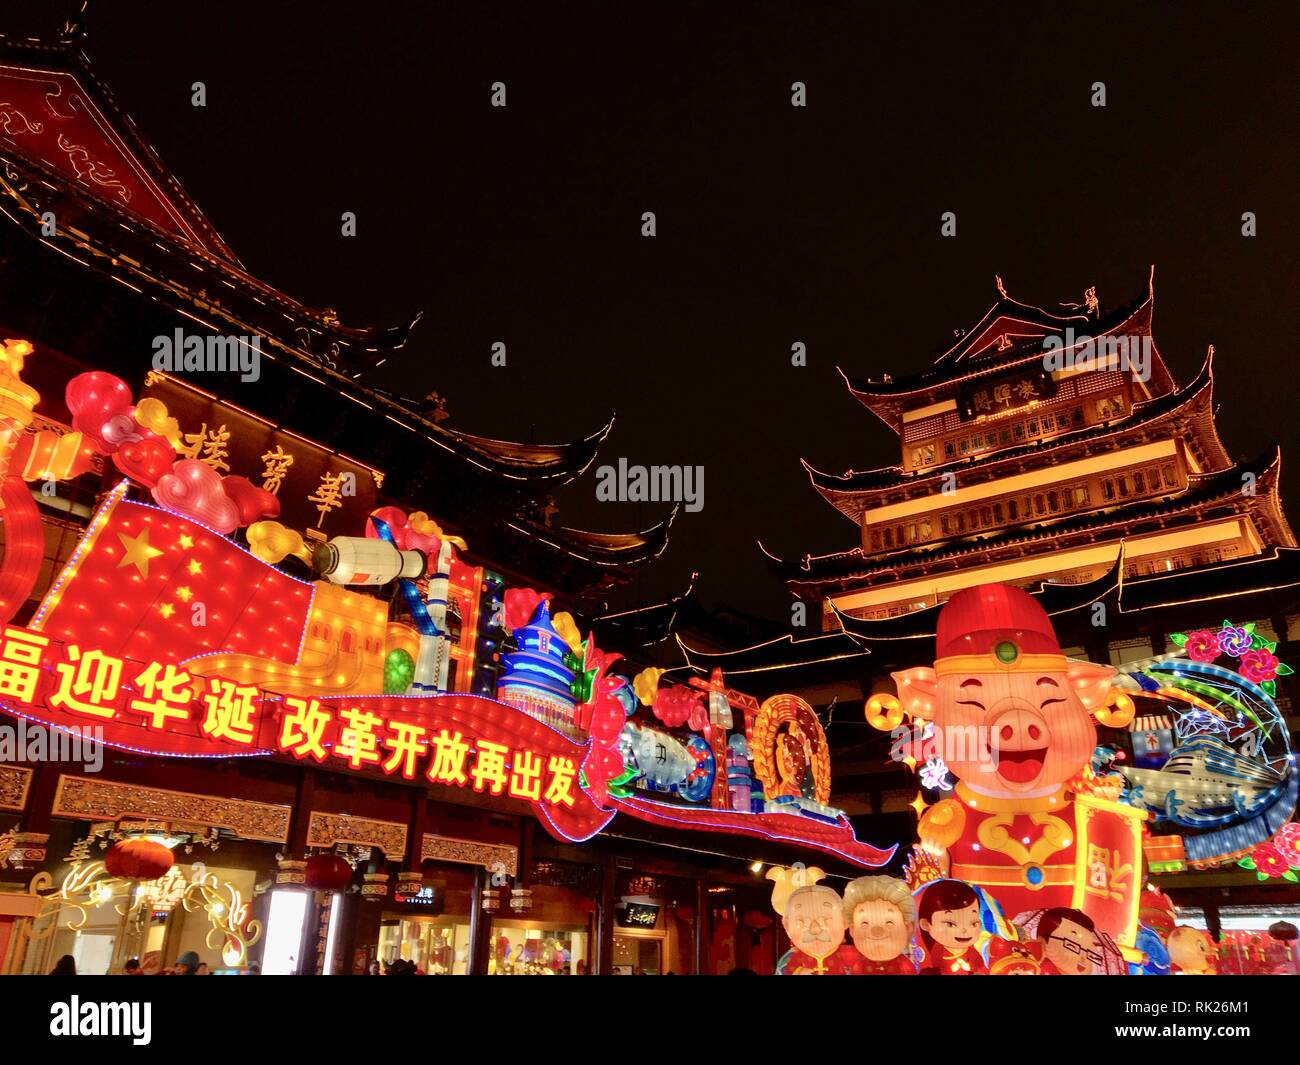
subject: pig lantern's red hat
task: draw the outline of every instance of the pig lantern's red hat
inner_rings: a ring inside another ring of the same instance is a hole
[[[1061,648],[1048,616],[1037,600],[1019,588],[1002,584],[985,584],[959,591],[948,600],[939,614],[936,635],[936,659],[973,655],[983,656],[992,655],[1001,668],[1014,668],[1023,655],[1061,655]]]

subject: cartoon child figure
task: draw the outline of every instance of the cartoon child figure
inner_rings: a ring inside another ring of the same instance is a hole
[[[938,880],[927,886],[921,894],[918,925],[925,951],[921,972],[926,975],[987,975],[987,966],[977,946],[982,927],[979,899],[974,889],[964,881]]]
[[[1214,975],[1217,970],[1216,948],[1208,933],[1192,927],[1179,925],[1173,928],[1169,935],[1167,943],[1172,972],[1179,975]]]
[[[1037,924],[1037,939],[1042,949],[1041,971],[1045,975],[1093,975],[1105,962],[1101,942],[1092,919],[1081,911],[1067,908],[1052,908],[1043,913]]]
[[[915,975],[918,970],[908,954],[916,921],[914,901],[906,883],[886,876],[869,876],[852,880],[844,890],[843,910],[855,948],[861,956],[856,973],[869,975],[886,974]]]
[[[785,901],[783,923],[793,947],[778,963],[776,969],[777,975],[849,975],[855,973],[861,960],[854,947],[843,942],[847,924],[842,900],[834,889],[824,884],[814,884],[794,889]]]

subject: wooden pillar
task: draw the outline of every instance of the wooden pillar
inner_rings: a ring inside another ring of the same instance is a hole
[[[422,868],[423,838],[428,830],[428,796],[424,788],[413,789],[411,808],[411,813],[405,857],[405,871],[418,872]]]
[[[1203,906],[1208,932],[1216,944],[1222,941],[1222,929],[1219,906],[1214,903],[1207,903]]]
[[[492,915],[485,912],[482,906],[482,893],[490,884],[490,875],[485,867],[479,866],[475,868],[471,899],[471,907],[469,933],[469,946],[467,962],[467,974],[472,975],[487,975],[492,943]]]
[[[305,859],[311,811],[314,799],[315,773],[310,769],[304,769],[299,777],[294,806],[291,812],[288,836],[287,857],[298,860]],[[320,909],[315,892],[309,890],[297,960],[296,974],[315,975],[318,952],[317,946]]]
[[[341,972],[359,975],[367,970],[370,963],[378,958],[378,943],[383,911],[383,901],[372,902],[365,900],[358,894],[349,894],[343,897],[348,901],[344,917],[350,916],[351,935],[347,945],[347,954],[341,967]],[[357,951],[364,948],[366,952],[360,974],[356,969]]]
[[[696,882],[696,909],[694,934],[695,959],[695,975],[709,975],[709,895],[706,882],[701,879]]]
[[[617,872],[613,854],[605,856],[602,874],[600,893],[597,902],[597,929],[595,961],[591,971],[593,975],[612,975],[615,906],[617,902]]]
[[[738,905],[735,938],[735,948],[736,968],[751,968],[752,941],[754,932],[744,920],[744,910],[743,905]]]

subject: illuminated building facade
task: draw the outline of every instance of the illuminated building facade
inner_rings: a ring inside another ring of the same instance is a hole
[[[71,37],[51,42],[0,39],[0,315],[5,504],[0,599],[5,615],[2,715],[6,727],[101,725],[109,746],[99,767],[70,752],[29,761],[0,756],[0,971],[36,973],[70,952],[85,972],[117,971],[130,955],[159,968],[192,949],[214,968],[343,973],[407,959],[427,973],[707,972],[776,960],[771,920],[751,929],[769,894],[748,864],[802,857],[797,815],[715,809],[710,745],[697,740],[689,770],[702,797],[695,811],[593,788],[626,775],[616,739],[637,704],[626,679],[596,692],[595,637],[569,633],[567,665],[554,628],[507,625],[509,591],[535,587],[580,612],[664,551],[672,516],[643,532],[591,533],[551,521],[549,495],[590,468],[611,425],[558,445],[496,440],[448,427],[441,400],[403,397],[367,383],[369,372],[403,352],[415,322],[388,329],[345,326],[334,311],[307,307],[250,273],[139,134]],[[854,840],[851,825],[809,822],[809,840],[850,871],[888,856]],[[135,852],[161,848],[192,873],[166,881]],[[683,844],[703,827],[716,832],[706,856]],[[211,900],[228,889],[242,901],[221,911]],[[241,361],[255,339],[258,380]],[[620,811],[618,839],[600,833]]]
[[[1232,460],[1215,427],[1213,348],[1190,382],[1177,384],[1152,338],[1154,270],[1144,292],[1129,305],[1107,312],[1091,289],[1080,304],[1048,310],[1012,300],[1001,285],[991,308],[921,375],[869,380],[843,375],[849,393],[898,436],[899,461],[888,467],[833,475],[804,464],[813,488],[856,528],[857,543],[842,552],[793,560],[769,559],[796,599],[808,604],[808,626],[748,646],[677,639],[689,662],[700,672],[721,666],[737,684],[774,685],[799,693],[836,724],[829,729],[837,765],[833,802],[907,839],[921,809],[942,795],[919,788],[912,770],[889,759],[888,740],[864,735],[859,723],[839,728],[870,695],[895,691],[891,674],[928,660],[941,607],[959,590],[996,582],[1025,587],[1047,610],[1067,656],[1129,669],[1180,648],[1170,636],[1219,631],[1227,619],[1249,624],[1283,660],[1300,653],[1300,551],[1279,499],[1280,453],[1241,463]],[[1163,887],[1181,904],[1203,907],[1213,924],[1221,886],[1246,905],[1300,901],[1283,880],[1260,885],[1249,870],[1197,872],[1153,854]],[[1276,680],[1277,708],[1294,733],[1296,686],[1289,674]]]

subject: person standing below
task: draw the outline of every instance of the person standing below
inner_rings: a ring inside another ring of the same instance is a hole
[[[75,960],[72,955],[64,954],[58,961],[51,971],[49,975],[77,975]]]

